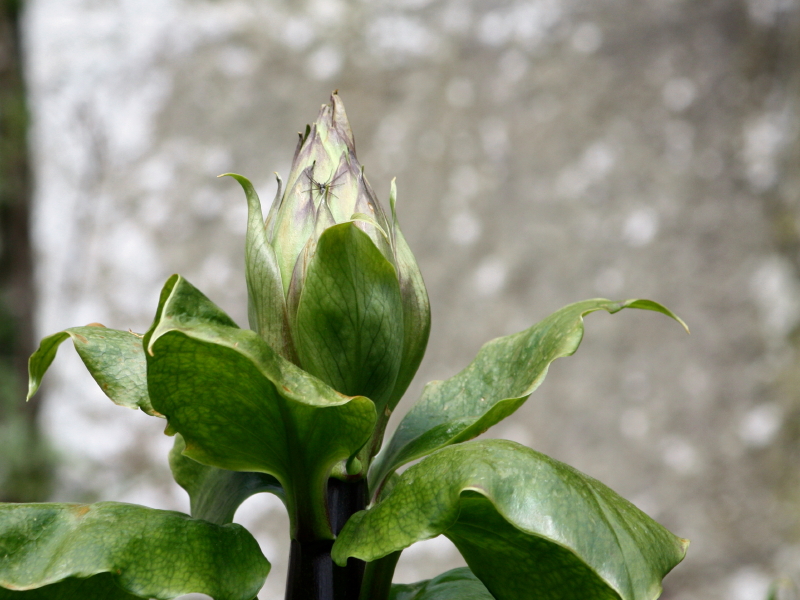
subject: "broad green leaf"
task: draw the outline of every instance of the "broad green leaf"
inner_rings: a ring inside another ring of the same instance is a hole
[[[292,536],[332,537],[325,508],[327,477],[335,464],[355,454],[369,437],[375,421],[375,407],[368,398],[344,396],[278,355],[255,332],[239,329],[197,289],[180,277],[173,277],[167,282],[153,327],[145,337],[148,365],[148,385],[154,407],[168,419],[170,429],[181,434],[186,441],[185,455],[205,465],[236,471],[252,471],[273,475],[281,483],[292,523]]]
[[[248,217],[245,250],[246,277],[248,292],[248,312],[250,328],[255,331],[279,354],[288,360],[292,360],[294,356],[289,330],[283,284],[274,250],[269,242],[260,200],[250,181],[241,175],[225,173],[240,183],[245,193],[248,205]],[[282,183],[278,175],[278,190],[273,204],[280,202]]]
[[[533,597],[554,600],[589,598],[600,600],[653,600],[660,594],[662,578],[683,558],[688,542],[675,536],[624,499],[599,482],[554,459],[508,440],[481,440],[441,449],[405,471],[388,497],[368,510],[354,514],[345,526],[334,545],[332,557],[340,565],[350,556],[370,561],[443,533],[456,545],[470,567],[497,600],[527,600]]]
[[[68,578],[53,584],[30,590],[22,591],[16,591],[0,588],[0,600],[137,600],[141,597],[130,594],[115,584],[113,576],[108,573],[103,573],[87,578]]]
[[[251,534],[241,526],[234,524],[220,526],[176,512],[152,509],[130,504],[103,502],[95,504],[0,504],[0,587],[21,591],[65,582],[53,588],[55,593],[64,593],[65,589],[97,596],[98,590],[109,589],[109,577],[91,577],[107,572],[119,588],[138,598],[168,599],[188,593],[205,593],[217,600],[251,600],[262,586],[270,567]],[[83,583],[66,578],[90,578]],[[120,599],[129,597],[121,593]],[[85,596],[63,596],[73,598]]]
[[[327,228],[318,240],[316,252],[309,263],[293,327],[295,346],[303,368],[343,394],[367,396],[375,402],[378,412],[382,412],[395,384],[403,353],[403,314],[401,296],[396,271],[371,240],[354,222],[347,222]]]
[[[411,584],[392,584],[389,600],[495,600],[480,580],[467,568],[458,568],[446,572],[432,579]]]
[[[146,379],[146,365],[141,336],[133,333],[110,329],[98,324],[81,327],[74,327],[43,338],[38,349],[29,359],[29,383],[28,400],[34,395],[40,386],[43,377],[56,355],[59,345],[70,336],[78,353],[92,376],[106,395],[115,403],[133,409],[140,408],[143,412],[155,416],[162,416],[153,410],[148,394]]]
[[[430,332],[431,318],[429,301],[426,288],[416,260],[407,243],[398,224],[396,213],[396,184],[393,178],[390,190],[390,204],[392,216],[393,237],[395,249],[395,261],[397,266],[403,309],[403,325],[404,329],[402,362],[395,385],[389,400],[389,409],[393,410],[410,384],[420,364],[426,349]]]
[[[371,488],[376,487],[390,473],[402,465],[445,446],[474,438],[514,412],[542,382],[552,360],[573,354],[577,349],[583,336],[583,316],[601,309],[613,314],[627,307],[658,311],[684,323],[669,310],[652,301],[636,299],[616,302],[595,298],[566,306],[530,328],[519,333],[495,339],[484,345],[470,365],[448,380],[431,382],[426,385],[421,397],[402,420],[387,447],[377,458],[370,474]]]
[[[192,517],[201,519],[222,525],[232,522],[236,510],[246,499],[255,494],[265,492],[274,493],[283,499],[283,491],[277,479],[264,473],[232,471],[203,465],[184,455],[185,441],[178,433],[175,437],[175,442],[169,456],[170,468],[177,483],[186,490],[190,497],[191,513]]]

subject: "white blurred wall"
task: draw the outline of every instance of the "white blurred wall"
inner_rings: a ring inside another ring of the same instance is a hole
[[[149,326],[162,282],[173,272],[181,272],[244,326],[246,319],[242,256],[246,204],[234,183],[214,176],[231,170],[251,177],[267,201],[274,193],[273,170],[286,175],[298,132],[336,87],[344,99],[368,177],[385,203],[391,177],[397,176],[400,220],[430,288],[434,322],[428,354],[404,406],[408,406],[426,380],[448,377],[467,364],[484,341],[524,328],[564,304],[590,297],[648,297],[667,304],[691,325],[691,337],[663,316],[635,311],[589,316],[584,344],[575,357],[556,362],[544,384],[514,418],[490,431],[544,451],[604,481],[692,543],[687,559],[666,581],[664,598],[750,600],[761,598],[768,582],[782,572],[798,577],[800,413],[797,326],[800,321],[800,189],[798,1],[794,0],[588,0],[470,1],[27,0],[25,27],[35,181],[34,227],[40,335],[91,322],[142,332]],[[110,404],[65,346],[47,377],[44,425],[61,454],[58,499],[114,499],[187,510],[187,500],[168,475],[163,422]],[[282,597],[287,527],[276,499],[256,497],[243,507],[239,520],[255,528],[274,569],[261,598]],[[436,540],[407,551],[397,574],[402,582],[430,577],[460,562],[450,543]]]

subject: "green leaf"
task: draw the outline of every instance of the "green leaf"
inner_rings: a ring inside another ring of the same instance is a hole
[[[89,597],[109,587],[109,577],[93,577],[107,572],[119,588],[138,598],[170,599],[186,593],[205,593],[217,600],[251,600],[262,586],[270,567],[251,534],[241,526],[234,524],[221,526],[188,517],[182,513],[152,509],[129,504],[103,502],[95,504],[2,504],[0,510],[0,587],[22,591],[64,582],[54,589],[58,594],[70,589],[86,592]],[[83,582],[65,579],[91,577]]]
[[[240,183],[245,193],[248,205],[248,218],[245,251],[246,277],[248,292],[248,312],[250,328],[255,331],[279,354],[288,360],[292,360],[294,356],[289,330],[283,284],[274,249],[269,242],[260,200],[250,181],[241,175],[225,173]],[[273,204],[280,203],[282,182],[278,175],[278,190]]]
[[[92,376],[106,395],[116,404],[134,409],[138,408],[149,415],[161,416],[152,408],[147,390],[146,373],[146,365],[141,336],[136,334],[107,328],[101,325],[91,325],[70,328],[42,339],[39,347],[29,359],[29,383],[28,400],[34,395],[40,386],[43,377],[56,355],[59,345],[70,336],[78,353]]]
[[[637,308],[658,311],[684,323],[666,308],[652,301],[635,299],[617,302],[594,298],[566,306],[527,330],[491,341],[484,345],[469,366],[448,380],[431,382],[426,385],[421,397],[402,420],[387,447],[376,459],[370,477],[372,489],[378,489],[377,485],[390,473],[402,465],[450,444],[462,442],[475,437],[514,412],[542,382],[552,360],[573,354],[577,349],[583,336],[583,317],[592,312],[603,309],[613,314],[625,308]]]
[[[367,396],[375,402],[378,412],[382,411],[393,390],[400,366],[403,348],[403,311],[399,285],[395,269],[380,252],[368,236],[352,221],[327,228],[319,239],[316,252],[309,264],[294,323],[293,336],[302,367],[343,394]]]
[[[375,407],[368,398],[344,396],[278,355],[255,332],[239,329],[197,289],[180,277],[173,277],[167,282],[153,327],[145,337],[148,365],[148,384],[154,407],[167,417],[170,429],[181,434],[186,441],[185,455],[205,465],[236,471],[253,471],[275,476],[283,488],[295,539],[305,536],[332,538],[325,505],[327,478],[334,465],[355,454],[369,437],[375,421]]]
[[[396,213],[396,184],[393,178],[390,190],[390,204],[392,215],[393,236],[395,248],[395,260],[397,267],[402,300],[404,333],[403,342],[403,351],[401,365],[395,385],[389,400],[389,409],[393,410],[413,379],[424,355],[428,343],[431,321],[430,306],[426,288],[416,260],[405,239],[398,224]]]
[[[504,440],[481,440],[444,448],[405,471],[388,498],[366,511],[358,512],[348,521],[334,545],[332,557],[340,566],[349,556],[372,561],[419,541],[444,534],[455,544],[476,576],[482,581],[497,600],[521,600],[536,597],[558,600],[585,598],[600,600],[653,600],[660,594],[662,578],[683,558],[688,542],[675,536],[604,485],[562,463],[516,443]]]
[[[263,473],[231,471],[203,465],[184,455],[185,442],[182,436],[178,434],[169,456],[170,467],[176,482],[187,491],[190,497],[192,517],[209,521],[220,525],[231,523],[238,507],[248,498],[257,493],[269,492],[284,498],[283,490],[275,477]]]
[[[0,600],[133,600],[137,600],[141,597],[130,594],[115,584],[113,576],[108,573],[102,573],[88,578],[68,578],[53,584],[30,590],[22,591],[16,591],[0,588]]]
[[[411,584],[392,584],[389,600],[495,600],[483,584],[468,568],[463,567],[448,571],[432,579]]]

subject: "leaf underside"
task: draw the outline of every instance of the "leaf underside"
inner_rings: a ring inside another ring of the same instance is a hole
[[[393,584],[390,591],[389,600],[494,600],[494,598],[482,583],[468,568],[463,567],[448,571],[432,579],[411,584]]]
[[[92,598],[108,592],[110,598],[146,598],[167,599],[189,593],[205,593],[218,600],[251,600],[262,586],[270,567],[251,534],[241,526],[234,524],[220,526],[179,513],[114,502],[103,502],[95,504],[0,504],[0,586],[6,589],[0,596],[44,598],[45,589],[20,595],[10,590],[21,591],[49,586],[53,598]]]
[[[191,513],[192,517],[209,521],[220,525],[231,523],[238,507],[248,498],[257,493],[272,493],[285,500],[282,487],[276,478],[265,473],[232,471],[204,465],[184,455],[185,443],[181,434],[176,434],[175,442],[169,456],[170,468],[177,483],[186,490],[190,497]]]
[[[0,588],[0,600],[139,600],[140,597],[130,594],[115,584],[113,576],[108,573],[103,573],[87,578],[68,578],[56,583],[30,590],[22,591],[16,591]]]
[[[562,463],[511,441],[482,439],[441,449],[405,471],[384,501],[351,517],[334,545],[333,558],[340,565],[349,557],[372,561],[421,541],[444,533],[458,548],[472,570],[497,600],[597,598],[619,600],[652,600],[660,594],[662,578],[684,557],[687,542],[675,536],[604,485]]]

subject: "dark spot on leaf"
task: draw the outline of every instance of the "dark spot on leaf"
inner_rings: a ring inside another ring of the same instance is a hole
[[[85,337],[78,334],[75,334],[75,338],[82,343],[87,344],[88,344],[88,340]]]

